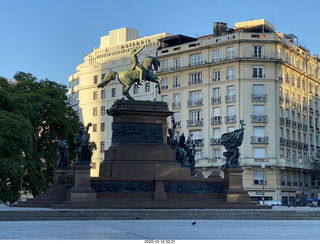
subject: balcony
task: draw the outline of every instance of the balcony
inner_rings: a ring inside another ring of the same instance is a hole
[[[252,94],[251,97],[251,101],[254,102],[266,102],[267,100],[267,95],[263,94],[259,95],[260,94]]]
[[[236,116],[234,115],[230,116],[225,116],[225,123],[236,123]]]
[[[262,185],[263,184],[263,180],[254,180],[254,185]],[[264,181],[264,185],[267,185],[267,181],[265,179]]]
[[[227,77],[226,75],[226,80],[234,80],[235,79],[235,75],[228,75]]]
[[[211,123],[212,125],[221,124],[222,122],[221,116],[216,116],[212,118],[211,119]]]
[[[280,137],[280,145],[285,146],[286,144],[286,139],[285,139],[282,137]]]
[[[279,97],[279,103],[282,104],[284,100],[284,97],[280,96]]]
[[[200,100],[189,100],[188,103],[188,107],[193,107],[202,106],[203,104],[203,100],[202,99]]]
[[[268,137],[261,137],[251,136],[251,143],[254,144],[268,144]]]
[[[284,117],[280,117],[280,124],[282,124],[283,126],[285,119]]]
[[[285,119],[285,124],[288,126],[292,125],[291,124],[291,123],[290,119],[286,118]]]
[[[225,102],[228,103],[235,102],[235,95],[229,95],[225,96]]]
[[[220,77],[216,77],[212,78],[212,81],[215,82],[220,81]]]
[[[252,74],[252,78],[255,79],[265,79],[266,75],[265,77],[265,74]]]
[[[293,122],[291,124],[292,128],[296,128],[297,122],[292,120],[291,122]]]
[[[307,131],[307,125],[305,124],[303,124],[302,127],[304,131]]]
[[[197,80],[193,81],[189,81],[188,85],[191,85],[202,84],[202,80]]]
[[[172,104],[172,108],[175,109],[180,109],[181,107],[181,102],[173,102]]]
[[[220,145],[220,138],[211,138],[211,145]]]
[[[195,126],[202,126],[203,124],[203,119],[199,120],[187,120],[187,126],[192,126],[190,127]]]
[[[199,146],[203,146],[203,139],[195,139],[191,140],[191,145]]]
[[[211,99],[211,103],[212,105],[217,104],[221,104],[221,97],[217,98],[213,98]]]
[[[251,115],[251,122],[254,123],[267,123],[267,115]]]

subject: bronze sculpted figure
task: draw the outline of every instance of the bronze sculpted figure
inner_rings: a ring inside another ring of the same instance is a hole
[[[80,127],[74,139],[74,144],[75,142],[78,158],[74,164],[77,165],[90,165],[91,161],[92,153],[93,148],[91,146],[89,142],[90,138],[90,134],[88,132],[89,128],[93,125],[90,123],[88,123],[87,128],[86,130],[84,127]]]
[[[57,160],[56,169],[68,169],[69,163],[69,159],[68,148],[69,148],[68,144],[66,140],[60,140],[58,141],[57,154]]]
[[[242,119],[240,122],[241,128],[232,132],[226,133],[224,133],[221,137],[220,143],[225,147],[227,151],[222,154],[226,157],[226,162],[227,163],[222,166],[223,169],[232,168],[242,168],[239,164],[239,157],[240,155],[238,147],[242,144],[244,133],[244,124]]]
[[[172,129],[170,128],[168,129],[168,133],[169,135],[167,139],[167,142],[170,147],[176,152],[176,160],[180,163],[182,168],[183,167],[190,168],[190,172],[195,172],[195,155],[196,153],[195,146],[196,145],[191,143],[192,132],[188,137],[187,142],[183,133],[182,132],[181,137],[178,132],[176,136],[175,135],[175,130],[176,126],[174,118],[173,117],[171,118],[172,122]]]
[[[149,56],[144,59],[144,60],[141,66],[138,61],[137,54],[146,46],[142,46],[141,48],[132,50],[130,58],[130,68],[122,71],[118,73],[114,71],[110,70],[107,73],[104,78],[98,86],[98,88],[102,88],[108,84],[109,82],[117,77],[119,82],[123,85],[124,89],[123,90],[123,95],[127,97],[130,100],[135,100],[129,95],[129,91],[132,85],[139,85],[143,81],[147,80],[156,83],[156,88],[158,89],[158,93],[161,94],[160,84],[161,82],[161,78],[154,75],[153,68],[156,72],[160,66],[160,62],[157,58]]]

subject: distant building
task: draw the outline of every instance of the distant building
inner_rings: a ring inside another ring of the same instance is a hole
[[[132,48],[138,48],[144,45],[148,45],[137,56],[141,64],[146,56],[156,56],[156,51],[160,44],[159,40],[171,35],[167,33],[163,33],[151,36],[143,37],[139,37],[137,30],[126,28],[122,28],[116,30],[110,31],[108,35],[101,37],[100,42],[100,47],[85,55],[84,62],[77,66],[76,72],[69,76],[69,99],[72,106],[78,113],[82,122],[86,125],[90,122],[94,125],[88,130],[91,136],[90,140],[96,143],[97,147],[93,154],[91,176],[99,176],[99,167],[104,158],[104,151],[111,145],[111,126],[112,118],[106,114],[106,110],[111,107],[114,101],[122,98],[122,85],[116,80],[110,82],[107,86],[102,89],[98,89],[97,86],[102,80],[109,68],[117,72],[129,68],[130,60],[130,55]],[[149,100],[155,100],[157,95],[155,91],[155,85],[148,82],[141,84],[140,88],[136,87],[132,87],[129,94],[136,99]]]
[[[219,170],[226,160],[222,153],[226,151],[220,144],[221,134],[240,128],[240,120],[244,119],[245,127],[245,137],[241,149],[240,163],[244,170],[244,186],[253,201],[261,200],[263,195],[263,170],[265,174],[265,200],[280,201],[284,204],[294,204],[303,190],[311,199],[319,189],[312,191],[309,186],[320,186],[320,182],[313,182],[310,175],[313,170],[312,158],[320,151],[320,101],[319,97],[320,87],[319,60],[317,55],[310,56],[309,51],[298,45],[297,38],[294,34],[282,34],[274,31],[273,25],[263,19],[236,23],[234,28],[228,28],[226,23],[218,22],[214,23],[213,34],[197,38],[178,35],[163,38],[157,56],[161,63],[161,71],[156,74],[162,78],[162,95],[160,99],[167,102],[170,110],[174,111],[176,125],[180,133],[187,135],[193,134],[193,142],[196,146],[196,168],[206,176],[213,170]],[[260,168],[263,163],[266,169]]]

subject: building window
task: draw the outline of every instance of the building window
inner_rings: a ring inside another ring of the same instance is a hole
[[[162,60],[161,63],[161,71],[167,71],[168,69],[168,60]]]
[[[173,115],[175,123],[176,128],[177,127],[181,127],[181,123],[180,114],[179,112],[175,112]]]
[[[93,124],[93,128],[92,126],[93,130],[93,132],[96,132],[97,130],[97,124]]]
[[[253,73],[252,77],[255,78],[264,78],[264,73],[263,75],[264,71],[264,68],[262,67],[253,67]]]
[[[100,143],[100,152],[104,152],[105,150],[105,143],[106,142],[102,141]]]
[[[220,81],[220,70],[214,70],[213,73],[213,81]]]
[[[102,74],[101,76],[101,80],[102,82],[106,74]]]
[[[139,85],[138,87],[138,85],[134,85],[134,94],[138,94]]]
[[[202,141],[203,143],[202,132],[199,130],[195,131],[190,131],[190,135],[191,134],[193,135],[191,139],[191,145],[195,144],[193,145],[197,146],[201,146],[203,145]]]
[[[94,82],[93,80],[94,84],[96,84],[98,83],[98,75],[96,75],[92,78],[94,78]]]
[[[228,85],[227,90],[226,102],[233,102],[235,101],[234,86],[229,86]]]
[[[227,59],[234,59],[234,47],[228,47],[227,50]]]
[[[264,52],[264,47],[262,46],[254,46],[253,49],[253,58],[262,58],[264,57],[264,53],[263,50]]]
[[[105,131],[105,123],[101,123],[101,131]]]
[[[101,90],[101,99],[105,99],[106,90],[105,92],[105,90]]]
[[[162,79],[161,85],[161,89],[164,90],[168,89],[168,80],[169,79],[166,78]]]
[[[180,58],[178,57],[179,58],[174,58],[174,69],[179,69],[180,67]]]
[[[150,92],[150,83],[145,83],[145,92]]]
[[[116,88],[112,88],[111,91],[111,95],[112,97],[116,97]]]
[[[167,95],[162,95],[161,98],[162,103],[163,102],[167,102]]]
[[[221,102],[220,88],[213,88],[213,93],[212,104],[220,104]]]
[[[234,68],[228,68],[227,71],[227,75],[226,79],[228,80],[232,80],[235,79],[234,70]]]
[[[93,116],[97,116],[97,107],[94,107],[93,110]]]
[[[220,108],[221,107],[217,107],[213,109],[213,117],[212,124],[221,124]]]
[[[188,105],[191,106],[198,106],[202,105],[202,93],[200,92],[191,92],[189,95],[189,101]]]
[[[213,62],[219,62],[220,60],[220,50],[214,50],[213,53]]]
[[[105,115],[106,110],[104,105],[103,107],[102,105],[101,110],[101,115]]]
[[[213,150],[214,154],[214,159],[220,159],[220,149],[215,149]]]
[[[262,185],[263,183],[263,177],[264,179],[264,185],[266,185],[266,172],[261,170],[254,170],[254,185]],[[264,178],[263,175],[263,171],[264,173]]]
[[[98,98],[98,92],[96,91],[94,92],[93,93],[93,100],[97,100]]]
[[[228,106],[227,109],[227,115],[225,119],[225,123],[234,123],[236,122],[235,117],[234,110],[234,106]]]
[[[254,158],[265,158],[265,148],[253,148]]]
[[[193,110],[195,111],[190,111],[189,115],[189,119],[188,124],[190,126],[202,125],[202,114],[201,110]]]
[[[196,54],[194,54],[190,55],[190,66],[193,66],[201,64],[202,60],[202,54],[200,53]]]
[[[174,77],[174,79],[173,88],[177,88],[180,87],[180,76],[178,76]]]
[[[189,77],[189,85],[199,84],[202,83],[202,73],[193,73],[195,74],[190,74]]]
[[[180,94],[173,94],[173,102],[172,107],[175,108],[180,108],[181,106],[180,98]]]

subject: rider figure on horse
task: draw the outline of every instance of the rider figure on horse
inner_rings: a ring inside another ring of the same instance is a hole
[[[137,55],[146,45],[143,46],[138,49],[134,48],[133,48],[130,55],[130,66],[129,70],[134,70],[134,69],[138,70],[140,75],[139,76],[139,82],[141,83],[143,81],[144,77],[143,75],[144,73],[143,69],[140,66],[138,60]]]

